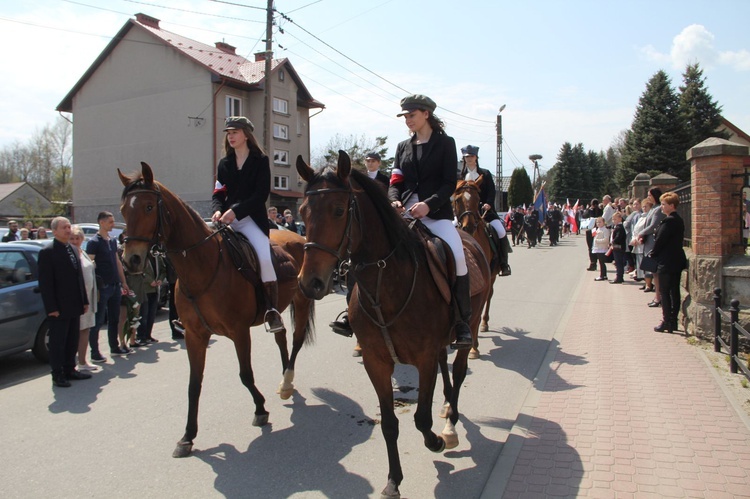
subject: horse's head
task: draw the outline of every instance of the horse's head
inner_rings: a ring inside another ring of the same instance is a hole
[[[454,213],[458,220],[461,229],[472,235],[475,233],[479,225],[480,216],[480,187],[484,176],[480,176],[476,181],[459,180],[453,196],[453,205]]]
[[[165,228],[162,218],[162,196],[158,184],[154,182],[152,170],[148,164],[142,162],[142,171],[125,176],[118,168],[118,175],[124,186],[120,210],[127,224],[127,232],[123,252],[123,262],[130,272],[141,272],[146,259],[147,253],[154,245],[158,244]]]
[[[349,176],[351,169],[351,161],[346,152],[340,150],[337,168],[325,167],[316,173],[299,155],[296,166],[301,177],[308,182],[305,193],[305,199],[299,210],[306,228],[305,258],[298,278],[301,289],[308,298],[321,299],[327,295],[333,272],[341,259],[347,259],[351,233],[353,197]]]

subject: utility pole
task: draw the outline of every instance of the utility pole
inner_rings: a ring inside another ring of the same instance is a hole
[[[271,150],[272,126],[272,107],[271,74],[273,53],[272,46],[273,16],[274,9],[273,0],[267,0],[267,11],[265,49],[264,89],[264,107],[263,130],[263,145],[266,153],[269,157],[273,157],[273,153]]]
[[[502,154],[502,118],[501,114],[506,106],[505,104],[500,107],[497,115],[496,130],[497,134],[496,169],[496,174],[495,181],[496,187],[495,206],[500,211],[505,211],[505,207],[504,198],[502,190],[503,161]]]

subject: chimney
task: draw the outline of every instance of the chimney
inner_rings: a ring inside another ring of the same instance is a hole
[[[224,42],[215,42],[215,47],[224,52],[232,55],[236,55],[236,47],[235,47]]]
[[[136,20],[143,25],[151,27],[156,29],[160,29],[159,24],[160,20],[142,13],[136,13]]]
[[[264,62],[266,57],[266,51],[260,51],[262,52],[257,52],[253,55],[255,55],[255,62]]]

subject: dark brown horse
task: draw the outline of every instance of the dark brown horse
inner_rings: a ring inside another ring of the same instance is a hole
[[[495,258],[487,231],[488,226],[480,212],[480,187],[484,177],[480,176],[476,181],[459,180],[453,197],[453,208],[461,229],[475,238],[482,248],[488,261],[493,262],[491,268],[491,283],[479,331],[484,332],[488,331],[490,303],[494,292],[494,284],[501,269],[499,259]],[[468,358],[479,358],[478,345],[476,342]]]
[[[250,327],[262,324],[265,308],[259,306],[255,288],[236,268],[226,250],[221,233],[210,230],[198,213],[160,183],[154,180],[152,170],[146,163],[142,163],[142,172],[126,176],[117,170],[123,185],[121,212],[128,225],[128,236],[125,243],[123,257],[125,265],[134,272],[140,271],[151,248],[156,245],[163,245],[178,275],[175,291],[175,300],[180,318],[186,329],[185,339],[190,367],[188,416],[185,434],[177,444],[173,457],[184,457],[190,454],[197,431],[198,408],[207,349],[212,334],[225,336],[233,340],[239,364],[241,381],[249,389],[255,404],[255,415],[252,425],[263,426],[268,420],[264,397],[255,385],[251,362]],[[288,399],[294,391],[293,383],[295,359],[304,342],[312,342],[314,302],[303,295],[295,278],[279,282],[278,306],[281,311],[290,305],[294,327],[292,353],[289,357],[286,335],[274,334],[281,355],[283,378],[278,391],[282,399]],[[304,238],[290,231],[271,231],[271,240],[288,253],[290,260],[298,270],[304,256]]]
[[[326,296],[331,276],[340,259],[350,258],[355,285],[349,307],[349,320],[361,346],[364,366],[378,396],[389,463],[388,481],[381,497],[400,497],[399,486],[403,478],[397,443],[399,431],[394,406],[391,378],[396,363],[411,364],[419,371],[418,404],[414,419],[416,427],[423,434],[425,446],[435,453],[459,444],[454,427],[459,417],[458,406],[459,392],[466,375],[468,349],[458,350],[453,365],[453,386],[446,388],[451,414],[441,435],[433,433],[431,411],[439,361],[447,362],[446,348],[454,336],[455,310],[441,294],[430,273],[424,245],[391,205],[381,187],[361,172],[351,169],[350,159],[344,151],[340,151],[337,169],[326,168],[316,173],[299,156],[296,169],[308,183],[300,212],[306,225],[308,242],[299,282],[306,295],[317,300]],[[481,249],[469,236],[462,235],[467,259],[476,259],[484,287],[472,296],[472,308],[477,311],[485,301],[489,279],[489,269]],[[475,335],[479,324],[479,316],[471,319],[470,325]]]

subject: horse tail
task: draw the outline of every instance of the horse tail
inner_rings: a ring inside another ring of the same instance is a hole
[[[308,318],[303,331],[304,341],[304,345],[313,345],[315,341],[315,300],[310,300]],[[293,300],[289,306],[290,318],[292,324],[295,324],[295,318],[296,312],[294,302]]]

